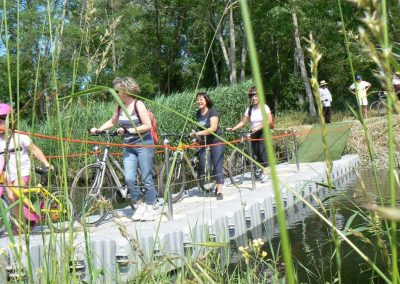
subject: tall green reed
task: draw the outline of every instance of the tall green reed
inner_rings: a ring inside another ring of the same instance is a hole
[[[263,119],[263,133],[264,141],[267,151],[268,159],[277,209],[279,226],[281,236],[282,248],[285,263],[286,273],[288,283],[295,283],[295,278],[292,258],[291,256],[289,238],[286,226],[286,221],[282,202],[279,189],[278,178],[276,170],[276,160],[274,151],[272,145],[272,137],[271,132],[267,123],[268,119],[264,108],[261,107]],[[258,95],[260,101],[260,105],[264,105],[265,103],[264,91],[255,44],[250,16],[248,9],[248,4],[246,0],[241,0],[240,5],[245,28],[246,38],[248,45],[252,72]]]
[[[377,68],[376,76],[379,80],[383,89],[388,92],[387,114],[388,120],[388,136],[389,174],[391,198],[391,206],[395,208],[395,200],[394,145],[393,109],[398,110],[397,99],[394,93],[392,83],[392,65],[397,66],[396,60],[393,56],[392,49],[389,42],[388,33],[387,10],[386,0],[380,1],[375,1],[370,2],[362,1],[358,3],[359,7],[364,11],[364,17],[362,20],[369,31],[368,34],[363,27],[359,29],[360,37],[361,41],[365,44],[366,50],[376,64]],[[386,231],[389,236],[389,241],[392,255],[391,268],[390,275],[391,273],[393,283],[398,283],[399,277],[397,258],[396,222],[392,221],[390,226],[384,219]],[[366,123],[361,114],[360,108],[358,117],[363,127],[365,136],[369,151],[370,158],[375,179],[375,182],[379,197],[379,201],[381,206],[385,205],[381,192],[377,174],[376,166],[374,162],[375,154],[373,151],[373,144],[368,134]],[[349,44],[346,35],[345,25],[341,8],[341,1],[337,0],[342,21],[342,27],[345,37],[345,43],[354,81],[354,71],[351,58],[351,53],[349,49]],[[371,212],[371,218],[376,219],[375,213]],[[383,241],[378,236],[378,241],[384,245]],[[378,44],[380,48],[375,45]]]
[[[313,93],[317,106],[318,115],[321,126],[321,135],[324,155],[325,157],[325,161],[327,184],[331,193],[333,193],[332,169],[333,163],[331,159],[330,152],[328,148],[327,139],[327,134],[326,123],[324,118],[322,105],[320,96],[318,78],[318,65],[320,60],[322,56],[318,51],[315,43],[311,33],[309,41],[310,46],[308,50],[311,56],[311,61],[310,65],[312,77],[311,78],[311,85]],[[341,265],[341,252],[340,241],[336,232],[336,230],[332,229],[333,236],[333,240],[335,247],[335,256],[337,268],[338,278],[338,282],[342,284]],[[336,228],[336,210],[335,206],[332,201],[330,204],[330,216],[333,224]]]

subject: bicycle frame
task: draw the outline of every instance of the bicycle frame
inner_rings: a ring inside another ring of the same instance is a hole
[[[20,189],[12,186],[8,186],[8,187],[18,198],[22,200],[23,204],[26,205],[30,212],[35,213],[41,216],[41,217],[46,213],[55,213],[62,212],[67,208],[64,208],[63,202],[62,202],[52,193],[45,188],[40,184],[38,184],[37,187],[31,188],[24,188]],[[31,195],[30,194],[42,195],[44,200],[44,198],[48,198],[53,201],[54,201],[58,204],[58,208],[60,209],[52,209],[40,208],[40,212],[37,211],[37,210],[27,195]],[[18,202],[14,203],[17,204]]]
[[[99,185],[103,184],[104,177],[106,169],[108,169],[115,184],[117,188],[120,192],[122,197],[125,198],[127,197],[128,190],[124,188],[119,179],[115,170],[114,165],[122,175],[124,172],[120,164],[115,158],[110,155],[110,147],[109,143],[111,142],[111,137],[108,133],[107,138],[107,144],[105,148],[101,159],[101,161],[96,153],[96,163],[93,165],[99,165],[101,169],[101,174],[96,177],[97,178],[94,184],[93,188],[97,188],[96,194],[98,194],[101,189]],[[95,146],[95,152],[99,150],[99,146]]]
[[[181,166],[182,163],[185,162],[189,165],[190,171],[192,175],[195,179],[197,179],[197,175],[195,170],[192,164],[192,162],[187,154],[187,148],[184,147],[187,145],[182,142],[180,142],[177,148],[177,150],[175,150],[173,154],[174,156],[176,155],[177,157],[175,158],[181,160],[178,162],[180,162],[178,166]],[[179,170],[178,172],[180,173],[181,171]]]

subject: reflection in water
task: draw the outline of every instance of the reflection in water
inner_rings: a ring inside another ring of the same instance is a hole
[[[336,263],[331,229],[305,204],[299,202],[286,211],[286,219],[291,245],[292,254],[295,264],[299,283],[332,283],[337,277]],[[377,194],[373,177],[370,171],[364,171],[359,174],[366,188],[366,194],[363,190],[355,174],[346,175],[335,182],[335,189],[331,195],[329,189],[320,187],[318,192],[314,193],[314,197],[310,196],[305,199],[315,207],[330,220],[329,202],[334,202],[336,209],[336,225],[338,229],[343,230],[351,220],[351,228],[359,229],[367,225],[368,219],[361,208],[369,202],[377,202]],[[248,231],[247,234],[231,242],[231,255],[230,262],[235,266],[237,262],[241,261],[241,254],[236,250],[240,246],[246,246],[250,240],[260,238],[268,242],[265,248],[270,256],[274,254],[279,255],[280,244],[279,229],[277,217],[269,220],[260,226]],[[371,277],[376,277],[365,263],[346,243],[342,242],[341,246],[342,264],[342,275],[343,283],[366,283],[371,282]],[[368,230],[360,231],[369,238],[371,242],[350,236],[351,240],[366,254],[372,259],[376,258],[375,263],[380,267],[384,267],[380,255],[375,255],[373,245],[375,238]],[[388,191],[387,180],[382,172],[380,178],[382,195],[388,198],[390,193]],[[384,283],[374,278],[373,283]],[[320,208],[321,200],[325,209]]]

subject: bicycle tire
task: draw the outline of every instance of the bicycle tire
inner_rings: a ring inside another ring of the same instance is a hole
[[[205,174],[201,176],[199,175],[199,179],[198,185],[200,189],[201,190],[208,193],[209,192],[214,191],[216,187],[216,182],[214,178],[212,172],[213,174],[211,160],[212,159],[208,158],[208,155],[210,155],[210,152],[206,150],[205,153],[206,154],[205,161],[209,161],[207,162],[210,163],[209,167],[206,166]]]
[[[44,216],[45,222],[51,225],[56,232],[64,232],[68,230],[70,222],[70,216],[74,217],[73,207],[71,199],[67,197],[65,202],[63,195],[56,191],[53,195],[55,199],[49,198],[46,200],[45,207],[46,210]],[[61,204],[67,205],[63,208],[59,208],[60,203],[56,201],[61,201]]]
[[[3,205],[3,207],[5,211],[5,216],[10,222],[11,218],[11,215],[9,210],[8,209],[9,205],[7,201],[3,198],[0,198],[0,201]],[[0,236],[1,236],[5,233],[6,229],[6,225],[0,213]]]
[[[243,155],[236,149],[230,155],[228,164],[229,176],[232,184],[237,185],[239,185],[243,183],[244,179],[244,174],[249,171],[250,171],[250,167],[251,161],[248,159]],[[263,172],[263,170],[255,165],[253,163],[254,171],[254,176],[257,180],[258,179],[262,176]],[[246,150],[243,151],[248,154]]]
[[[101,223],[106,217],[112,207],[110,203],[113,197],[114,191],[113,187],[114,187],[110,172],[107,169],[104,174],[104,179],[100,185],[92,184],[95,183],[102,170],[99,164],[91,164],[81,169],[76,176],[71,186],[70,197],[74,210],[75,219],[80,223],[95,226]]]
[[[244,177],[244,175],[246,171],[246,160],[244,156],[236,149],[231,153],[231,154],[228,161],[228,165],[229,177],[231,181],[231,183],[235,185],[239,185],[243,183]]]
[[[178,202],[181,198],[185,189],[186,183],[186,174],[185,167],[186,169],[185,161],[181,161],[177,160],[173,172],[172,179],[170,184],[171,196],[172,202],[174,203]],[[160,172],[159,181],[158,195],[161,197],[166,197],[164,188],[167,180],[167,175],[165,165],[163,165]],[[173,158],[170,158],[171,166],[172,164]]]
[[[379,110],[381,107],[381,105],[379,101],[375,101],[372,103],[371,104],[369,108],[370,111],[379,111]]]

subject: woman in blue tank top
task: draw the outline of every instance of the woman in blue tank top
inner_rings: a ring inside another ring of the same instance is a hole
[[[154,211],[153,206],[156,200],[156,192],[152,176],[154,149],[151,145],[155,145],[150,132],[152,126],[149,114],[144,103],[132,96],[140,92],[140,88],[136,81],[129,77],[117,78],[113,82],[113,87],[118,93],[119,97],[124,104],[130,115],[129,119],[117,104],[112,117],[99,128],[92,128],[89,132],[94,133],[98,130],[102,131],[113,127],[118,123],[120,127],[117,130],[119,134],[124,136],[124,143],[130,145],[143,145],[143,147],[124,147],[123,154],[123,159],[125,180],[129,190],[131,198],[138,204],[137,208],[132,217],[133,221],[145,221],[154,220]],[[144,199],[145,203],[142,202],[142,193],[137,184],[137,170],[139,166],[143,183],[145,187]]]

